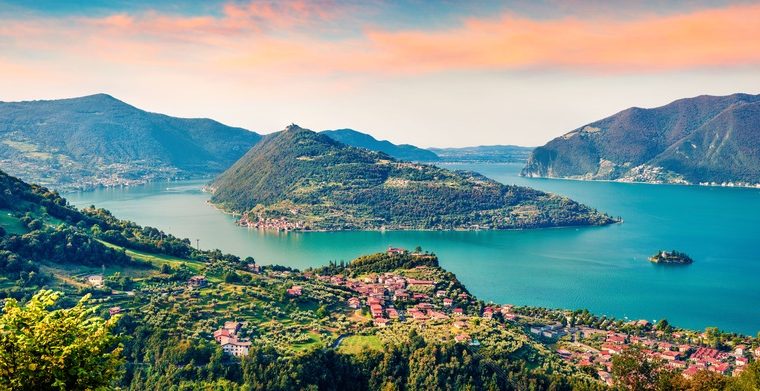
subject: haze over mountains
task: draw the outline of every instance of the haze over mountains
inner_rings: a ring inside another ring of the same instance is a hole
[[[728,183],[753,185],[760,183],[760,95],[735,94],[727,96],[702,96],[678,100],[661,107],[646,109],[634,107],[567,133],[534,150],[523,172],[527,176],[648,182],[653,183]]]
[[[441,161],[450,162],[471,162],[494,163],[525,163],[529,157],[534,148],[521,146],[509,145],[488,145],[486,146],[479,146],[455,148],[430,148],[429,150],[435,153]]]
[[[295,223],[297,228],[326,230],[347,229],[421,229],[524,228],[606,224],[614,222],[610,217],[566,198],[523,187],[504,185],[473,172],[450,171],[430,165],[399,161],[383,153],[344,145],[324,135],[292,125],[281,132],[268,135],[228,170],[211,183],[213,194],[211,201],[230,211],[247,214],[243,220],[255,224],[282,224],[281,219]]]
[[[31,181],[63,187],[85,187],[101,184],[123,184],[133,181],[213,174],[226,169],[260,139],[261,135],[241,128],[231,127],[209,119],[187,119],[146,112],[105,94],[98,94],[77,98],[56,100],[0,103],[0,159],[9,173]]]

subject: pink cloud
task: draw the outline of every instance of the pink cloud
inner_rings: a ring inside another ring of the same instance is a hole
[[[677,16],[653,16],[627,21],[570,18],[538,21],[507,14],[496,20],[467,20],[462,27],[443,31],[412,31],[390,32],[379,30],[369,32],[367,36],[386,67],[417,72],[454,69],[511,69],[542,68],[585,69],[609,71],[652,71],[704,67],[760,64],[760,22],[760,6],[738,6],[720,9],[704,10]]]
[[[182,16],[148,12],[134,15],[117,14],[99,18],[90,18],[8,21],[0,25],[0,61],[20,66],[29,61],[45,64],[90,62],[94,66],[147,67],[194,72],[226,72],[237,76],[253,73],[288,75],[372,74],[383,75],[479,70],[561,69],[600,72],[651,72],[684,69],[760,65],[760,4],[698,10],[684,14],[663,16],[653,15],[621,20],[608,16],[587,19],[571,18],[536,20],[508,13],[489,19],[469,18],[450,28],[434,30],[412,29],[392,30],[376,27],[354,30],[347,27],[339,37],[325,38],[323,32],[337,25],[350,25],[353,10],[328,2],[293,1],[289,2],[255,2],[243,5],[227,4],[219,16]],[[42,53],[39,60],[27,53]]]

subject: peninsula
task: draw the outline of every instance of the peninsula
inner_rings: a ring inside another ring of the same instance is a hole
[[[251,227],[271,229],[323,230],[424,229],[440,230],[455,229],[517,229],[611,224],[618,220],[565,197],[524,187],[505,185],[473,172],[452,171],[429,165],[397,160],[384,153],[346,145],[321,134],[292,125],[280,132],[267,136],[209,186],[213,194],[211,202],[226,210],[242,214],[241,224]]]

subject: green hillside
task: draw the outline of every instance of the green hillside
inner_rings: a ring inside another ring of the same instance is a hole
[[[266,137],[210,185],[213,192],[212,201],[226,209],[247,214],[248,221],[261,222],[283,218],[307,229],[470,229],[474,228],[503,229],[607,224],[614,221],[610,217],[566,198],[523,187],[504,185],[473,172],[454,172],[433,166],[396,160],[385,154],[344,145],[324,135],[291,125],[286,130]]]
[[[230,127],[209,119],[187,119],[146,112],[103,93],[77,98],[56,100],[17,102],[0,102],[0,162],[2,169],[27,180],[61,188],[73,188],[136,182],[152,179],[206,175],[221,172],[237,160],[261,138],[258,134],[239,128]]]

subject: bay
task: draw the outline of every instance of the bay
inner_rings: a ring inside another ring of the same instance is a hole
[[[234,218],[218,211],[206,203],[209,194],[201,192],[203,181],[164,182],[126,188],[104,189],[65,195],[76,206],[94,205],[111,210],[117,217],[156,227],[199,243],[201,248],[216,248],[241,256],[253,256],[261,265],[274,263],[300,268],[323,265],[330,261],[350,260],[359,255],[381,251],[390,246],[413,248],[418,245],[439,255],[441,265],[456,274],[472,293],[487,301],[559,308],[586,308],[593,312],[621,318],[657,320],[663,318],[678,326],[699,329],[709,326],[753,335],[760,330],[760,190],[754,189],[612,183],[521,178],[518,164],[450,164],[445,168],[474,170],[504,183],[523,185],[564,195],[623,219],[624,223],[603,227],[550,229],[515,231],[435,232],[428,231],[279,233],[245,229],[233,225]],[[682,267],[650,264],[646,258],[660,249],[676,249],[692,256],[694,264]]]

